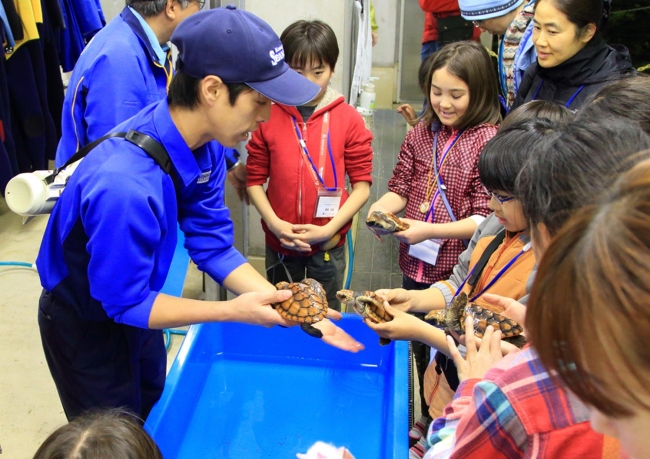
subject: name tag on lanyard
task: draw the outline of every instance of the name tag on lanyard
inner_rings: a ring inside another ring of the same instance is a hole
[[[303,159],[307,164],[312,177],[313,183],[317,190],[317,200],[314,213],[314,218],[332,218],[339,212],[342,195],[342,189],[338,187],[338,180],[335,163],[329,137],[329,125],[330,115],[327,111],[323,117],[322,127],[320,139],[320,144],[319,163],[317,168],[309,154],[306,143],[302,137],[295,118],[293,119],[296,135],[302,151]],[[334,176],[334,188],[327,187],[325,183],[325,159],[328,152],[329,154]]]

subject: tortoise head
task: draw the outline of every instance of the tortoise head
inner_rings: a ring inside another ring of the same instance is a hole
[[[337,299],[348,306],[350,306],[354,307],[355,298],[354,291],[347,289],[344,289],[337,291],[336,295]]]

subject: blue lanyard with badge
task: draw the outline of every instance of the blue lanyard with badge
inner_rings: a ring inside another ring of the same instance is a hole
[[[339,211],[342,194],[342,189],[338,187],[338,180],[336,168],[330,140],[329,125],[330,113],[326,112],[323,117],[322,128],[320,140],[320,147],[319,164],[318,169],[309,153],[306,144],[301,134],[296,118],[292,117],[296,135],[304,157],[308,161],[311,166],[309,169],[318,192],[314,215],[315,218],[330,218],[335,216]],[[334,177],[334,188],[328,187],[324,183],[325,150],[328,150]]]
[[[439,166],[436,160],[436,155],[438,135],[438,130],[435,130],[433,145],[432,171],[435,175],[435,187],[437,184],[437,189],[433,196],[431,202],[423,202],[419,209],[421,213],[426,213],[425,222],[433,222],[435,207],[435,202],[438,196],[444,196],[445,186],[440,175],[448,155],[452,149],[457,143],[464,131],[460,131],[454,139],[450,138],[443,150]],[[443,241],[439,239],[428,239],[426,240],[409,246],[409,255],[433,266],[436,264],[439,251]],[[446,209],[450,212],[450,216],[454,222],[455,218],[449,207]],[[445,202],[446,207],[448,202]]]
[[[477,294],[472,296],[468,301],[472,302],[476,300],[495,284],[505,273],[522,255],[530,250],[532,246],[531,242],[527,242],[524,246],[521,251],[508,262],[483,289]],[[458,288],[453,298],[456,298],[472,275],[476,266],[474,267]]]

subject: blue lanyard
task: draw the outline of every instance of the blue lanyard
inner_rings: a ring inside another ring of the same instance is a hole
[[[461,130],[454,139],[449,147],[444,151],[440,161],[440,166],[437,165],[436,159],[437,143],[438,135],[439,131],[435,131],[433,145],[433,160],[434,174],[437,180],[440,185],[440,188],[445,189],[445,185],[442,181],[442,177],[438,173],[438,167],[442,167],[442,166],[447,155],[462,135],[465,130]],[[429,221],[429,217],[431,217],[433,223],[433,216],[435,201],[440,192],[439,188],[434,195],[424,221],[426,222]]]
[[[505,39],[505,34],[501,39],[500,47],[498,57],[498,68],[499,78],[503,96],[507,98],[508,94],[507,87],[507,76],[504,69],[503,64],[504,45]]]
[[[487,285],[477,294],[472,297],[469,301],[472,302],[482,295],[497,282],[510,267],[526,252],[532,247],[530,242],[525,245],[521,251],[506,264]],[[457,290],[453,298],[457,297],[464,287],[466,283],[473,273],[475,266],[467,276]]]
[[[318,179],[324,188],[328,191],[336,191],[338,188],[338,180],[336,168],[331,145],[329,128],[327,134],[327,142],[329,154],[334,176],[334,180],[335,184],[334,188],[328,188],[325,183],[311,157],[306,146],[306,144],[302,136],[295,117],[292,117],[294,125],[295,131],[302,149],[305,155],[308,159]]]
[[[574,100],[583,89],[585,85],[583,85],[579,87],[579,88],[567,102],[565,105],[565,108],[568,108]],[[536,91],[534,95],[532,100],[537,100],[538,95],[544,83],[542,80]]]

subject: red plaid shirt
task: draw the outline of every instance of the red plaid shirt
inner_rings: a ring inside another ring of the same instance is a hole
[[[495,125],[483,124],[465,130],[448,155],[440,173],[443,182],[446,186],[446,195],[457,221],[476,215],[487,216],[490,212],[488,207],[489,199],[483,190],[478,173],[478,158],[484,146],[498,132]],[[407,198],[407,203],[404,217],[424,221],[427,216],[419,211],[420,205],[427,200],[426,194],[427,182],[432,166],[432,156],[434,135],[429,124],[419,123],[407,135],[403,143],[398,157],[398,161],[388,185],[390,191]],[[460,254],[465,248],[462,240],[448,239],[442,242],[435,267],[409,255],[409,244],[400,243],[399,262],[402,273],[419,282],[433,283],[440,280],[449,278]],[[436,160],[439,165],[448,140],[457,135],[458,131],[443,125],[439,131],[436,152]],[[439,194],[434,203],[433,223],[447,223],[452,221]],[[435,175],[431,174],[429,189],[434,184]],[[437,184],[428,200],[433,198],[437,189]]]

